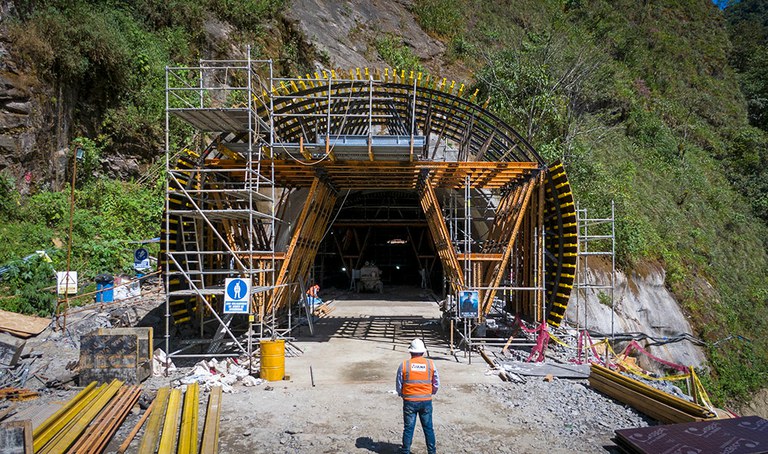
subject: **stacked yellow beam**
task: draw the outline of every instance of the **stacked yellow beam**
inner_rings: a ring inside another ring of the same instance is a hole
[[[186,393],[182,396],[181,390],[165,388],[159,389],[138,450],[139,454],[167,453],[190,454],[198,454],[199,385],[195,383],[188,386]],[[218,446],[218,426],[221,397],[221,387],[215,387],[211,390],[205,429],[203,435],[203,440],[199,453],[216,453]],[[128,445],[124,443],[125,450]]]
[[[33,431],[33,447],[35,453],[62,453],[66,452],[87,453],[95,453],[102,452],[109,440],[116,431],[138,398],[141,388],[134,386],[123,386],[123,382],[114,379],[111,383],[98,386],[94,382],[89,385]]]
[[[638,381],[601,366],[592,364],[589,380],[590,386],[630,406],[659,421],[666,423],[675,423],[692,422],[715,418],[716,414],[706,408],[664,392]]]

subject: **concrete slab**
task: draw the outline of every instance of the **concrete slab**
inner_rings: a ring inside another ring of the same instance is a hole
[[[443,384],[498,383],[499,377],[483,375],[487,367],[479,356],[473,356],[471,365],[462,351],[451,354],[447,336],[441,332],[439,306],[426,293],[413,291],[410,299],[394,300],[374,299],[369,295],[346,295],[331,301],[335,308],[329,317],[319,319],[315,324],[315,336],[297,337],[296,344],[304,351],[303,355],[286,359],[286,371],[296,385],[311,386],[310,366],[315,384],[337,384],[390,383],[394,391],[396,370],[401,360],[408,358],[407,345],[416,337],[423,338],[428,350],[428,357],[434,360]],[[366,299],[352,299],[361,296]]]

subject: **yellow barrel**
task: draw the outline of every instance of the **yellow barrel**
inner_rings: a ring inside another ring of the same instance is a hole
[[[276,381],[283,380],[285,369],[285,341],[281,339],[279,340],[260,340],[260,378],[270,381]]]

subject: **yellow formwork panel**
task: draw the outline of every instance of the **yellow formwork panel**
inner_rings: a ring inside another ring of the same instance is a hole
[[[183,407],[180,433],[177,454],[197,454],[198,434],[199,392],[199,383],[194,383],[188,386],[185,394]]]
[[[181,407],[181,390],[177,389],[171,390],[161,436],[158,452],[161,453],[172,453],[174,449],[176,442],[179,423],[179,411]]]

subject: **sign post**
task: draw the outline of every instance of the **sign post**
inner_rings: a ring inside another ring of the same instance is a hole
[[[240,278],[226,278],[225,285],[224,308],[223,313],[228,314],[249,314],[250,309],[251,284],[248,280]]]

